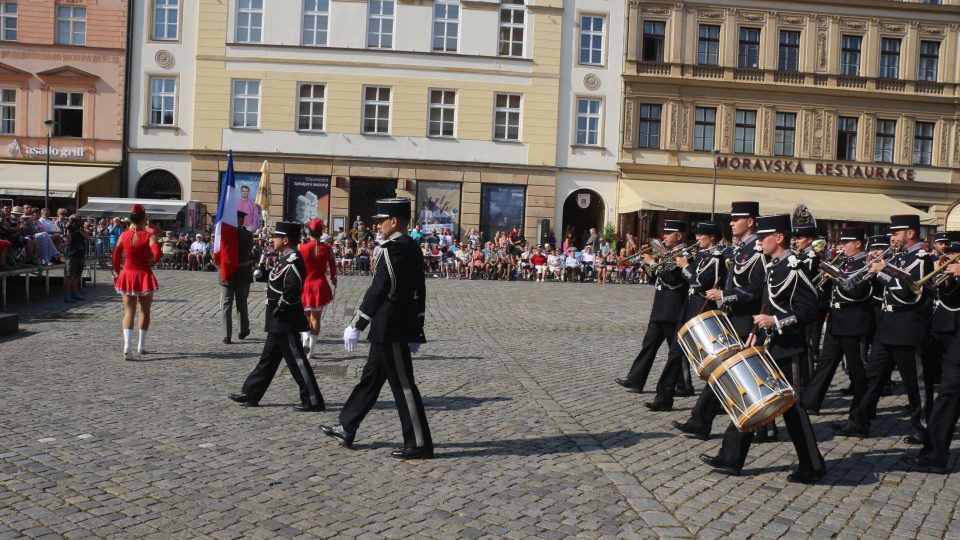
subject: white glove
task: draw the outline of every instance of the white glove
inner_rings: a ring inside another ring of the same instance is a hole
[[[345,350],[348,352],[352,352],[355,351],[358,341],[360,335],[360,331],[356,329],[349,325],[344,331],[343,337]]]
[[[417,342],[413,342],[408,344],[411,353],[413,354],[418,352],[420,348],[421,344]]]

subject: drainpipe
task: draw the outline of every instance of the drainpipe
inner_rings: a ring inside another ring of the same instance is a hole
[[[123,115],[121,149],[121,158],[119,170],[120,196],[125,198],[129,196],[129,153],[128,149],[129,141],[130,95],[132,68],[133,28],[135,0],[128,0],[126,33],[125,40],[125,70],[123,106]]]

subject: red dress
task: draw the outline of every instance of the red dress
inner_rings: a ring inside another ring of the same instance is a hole
[[[299,249],[306,265],[306,276],[304,280],[302,295],[302,303],[305,311],[320,311],[327,305],[332,302],[333,294],[330,283],[336,283],[336,265],[330,244],[313,240],[300,245]],[[329,268],[329,283],[327,276],[327,268]]]
[[[150,267],[161,259],[161,251],[159,242],[151,247],[150,242],[151,233],[141,230],[130,229],[121,234],[113,253],[113,265],[114,269],[120,268],[121,256],[125,254],[123,266],[115,283],[115,290],[122,295],[135,296],[142,296],[151,294],[159,288],[158,283]],[[136,233],[136,244],[132,242]]]

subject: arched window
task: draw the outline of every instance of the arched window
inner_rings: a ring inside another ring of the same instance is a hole
[[[164,199],[181,200],[182,195],[182,191],[180,183],[174,175],[164,170],[152,170],[143,175],[138,182],[136,190],[136,197],[146,199]]]

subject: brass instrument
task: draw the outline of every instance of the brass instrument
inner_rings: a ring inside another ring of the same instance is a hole
[[[690,258],[696,255],[698,245],[688,246],[681,244],[664,254],[660,262],[652,265],[650,269],[651,273],[655,273],[662,269],[671,270],[676,267],[676,258],[679,257]]]
[[[914,294],[919,295],[923,286],[941,272],[946,266],[955,262],[960,258],[960,253],[941,257],[933,271],[932,271],[917,281],[909,283],[908,286]],[[938,286],[951,277],[953,277],[949,274],[944,274],[934,281],[934,285]]]
[[[633,255],[632,255],[621,260],[620,263],[631,263],[635,260],[652,251],[655,256],[663,256],[668,251],[664,245],[658,240],[654,239],[646,246]]]
[[[830,277],[835,278],[842,278],[842,275],[835,275],[834,270],[839,271],[835,266],[837,260],[844,254],[840,251],[829,263],[825,262],[820,262],[820,273],[815,278],[813,282],[814,286],[818,289],[821,289],[827,282]],[[814,243],[814,250],[816,250],[816,240]],[[820,254],[823,251],[822,248]]]
[[[871,275],[868,271],[871,266],[875,263],[884,260],[893,254],[897,248],[892,245],[878,255],[865,262],[864,266],[860,269],[848,275],[842,281],[843,287],[847,289],[853,288],[871,277]]]

